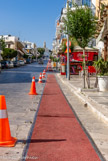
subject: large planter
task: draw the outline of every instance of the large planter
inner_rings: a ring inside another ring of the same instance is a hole
[[[66,75],[66,64],[62,63],[61,66],[61,75]]]
[[[98,79],[99,91],[108,91],[108,76],[98,76]]]

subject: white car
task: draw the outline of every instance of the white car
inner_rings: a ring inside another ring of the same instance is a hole
[[[19,60],[19,64],[22,65],[24,65],[25,64],[23,60]]]
[[[12,68],[14,67],[14,64],[11,60],[9,63],[9,67]]]

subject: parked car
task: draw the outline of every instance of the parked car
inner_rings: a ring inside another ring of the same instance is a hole
[[[14,65],[13,61],[10,61],[9,63],[9,67],[12,68],[14,67]]]
[[[2,69],[7,68],[9,68],[9,61],[1,61],[1,67]]]
[[[1,71],[1,61],[0,63],[0,73]]]
[[[30,64],[31,62],[31,60],[30,59],[26,59],[26,64]]]
[[[19,60],[19,63],[21,66],[25,64],[23,60]]]
[[[24,61],[24,64],[26,64],[27,60],[26,62],[26,58]]]
[[[43,59],[39,59],[38,62],[38,64],[43,64]]]
[[[20,66],[19,61],[13,61],[14,67],[16,67]]]

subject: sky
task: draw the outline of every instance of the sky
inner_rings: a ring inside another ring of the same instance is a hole
[[[60,15],[61,11],[61,9],[65,6],[66,0],[0,0],[0,35],[11,35],[19,37],[21,41],[28,41],[36,43],[37,47],[43,47],[43,45],[44,41],[45,41],[48,48],[51,49],[52,49],[52,43],[55,36],[56,27],[56,23],[55,23],[57,19]]]

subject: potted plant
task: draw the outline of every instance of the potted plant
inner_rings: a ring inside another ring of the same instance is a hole
[[[104,61],[104,59],[100,58],[102,59],[98,59],[100,60],[94,62],[94,66],[95,66],[97,72],[98,82],[99,87],[99,91],[108,91],[108,61]]]

